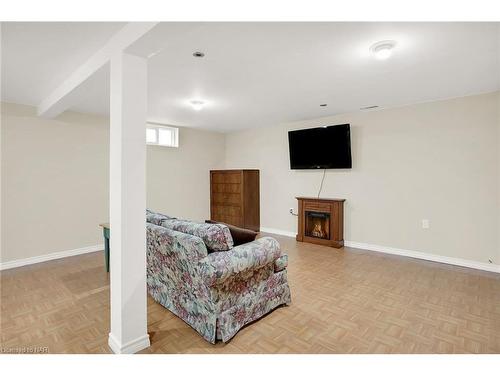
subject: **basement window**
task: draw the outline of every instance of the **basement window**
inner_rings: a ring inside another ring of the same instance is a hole
[[[178,147],[179,136],[178,134],[179,128],[161,125],[152,124],[148,123],[146,129],[146,143],[149,145],[155,145],[167,147]]]

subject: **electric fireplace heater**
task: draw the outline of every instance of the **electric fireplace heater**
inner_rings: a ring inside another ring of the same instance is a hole
[[[343,236],[343,224],[344,220],[343,209],[345,199],[315,198],[301,197],[297,197],[298,203],[298,229],[296,239],[301,242],[307,242],[339,248],[343,247],[344,243]]]

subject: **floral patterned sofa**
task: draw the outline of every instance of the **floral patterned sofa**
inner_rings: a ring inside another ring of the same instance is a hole
[[[198,331],[208,341],[214,344],[217,338],[227,342],[245,325],[258,319],[280,305],[290,304],[291,297],[287,279],[287,254],[282,254],[278,243],[275,239],[268,237],[260,238],[252,242],[234,247],[231,235],[228,228],[221,224],[204,224],[173,218],[147,210],[147,281],[148,291],[153,298]]]

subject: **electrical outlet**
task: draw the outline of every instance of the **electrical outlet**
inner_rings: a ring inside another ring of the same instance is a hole
[[[428,219],[422,219],[422,229],[429,229],[430,227],[430,223]]]
[[[289,213],[293,215],[294,214],[293,209],[294,208],[290,208],[289,211]]]

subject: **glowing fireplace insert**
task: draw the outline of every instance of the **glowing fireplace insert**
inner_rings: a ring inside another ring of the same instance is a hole
[[[318,238],[329,240],[330,238],[330,213],[323,212],[319,212],[305,211],[305,235],[309,237],[313,237]]]

